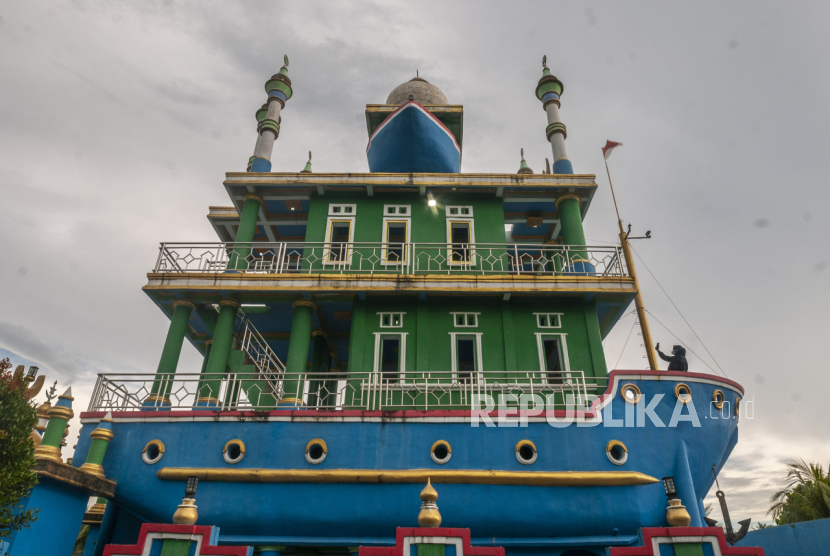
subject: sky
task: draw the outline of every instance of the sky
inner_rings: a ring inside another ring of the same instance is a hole
[[[625,143],[609,160],[622,218],[639,235],[651,229],[653,239],[636,242],[637,263],[655,340],[668,347],[679,339],[689,346],[691,371],[722,373],[743,385],[754,408],[742,418],[739,442],[720,478],[734,519],[767,520],[768,496],[780,488],[787,459],[830,462],[825,400],[830,381],[822,346],[830,335],[830,190],[829,185],[830,99],[830,4],[823,2],[600,2],[594,1],[444,2],[257,1],[248,2],[8,0],[0,5],[0,198],[2,208],[0,286],[0,353],[16,364],[36,364],[60,390],[72,385],[77,413],[86,407],[97,372],[155,372],[169,321],[141,291],[163,241],[216,241],[206,217],[208,206],[230,204],[222,183],[226,171],[243,171],[256,141],[254,112],[266,101],[263,85],[289,55],[294,95],[282,113],[281,133],[272,156],[274,171],[300,171],[311,149],[316,172],[366,172],[364,104],[384,102],[391,89],[419,73],[465,109],[463,172],[516,172],[522,147],[530,167],[540,173],[551,152],[544,135],[546,117],[534,93],[544,54],[552,71],[564,84],[561,113],[568,130],[567,147],[576,172],[596,174],[599,187],[584,223],[589,243],[616,242],[617,224],[600,150],[607,138]],[[604,341],[609,368],[641,369],[647,364],[630,315]],[[200,367],[197,350],[185,345],[179,369]]]

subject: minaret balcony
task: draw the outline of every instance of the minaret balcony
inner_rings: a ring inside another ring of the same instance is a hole
[[[633,293],[633,282],[629,276],[621,248],[615,245],[595,246],[503,243],[365,243],[260,242],[246,243],[162,243],[154,269],[149,275],[149,287],[177,288],[199,286],[247,287],[301,291],[316,290],[408,291],[435,290],[482,292],[528,290],[538,291],[573,290],[612,293]]]

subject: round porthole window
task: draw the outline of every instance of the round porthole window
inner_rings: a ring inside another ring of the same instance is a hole
[[[628,454],[626,446],[621,442],[617,440],[611,440],[606,447],[606,455],[611,462],[616,465],[622,465],[627,462]]]
[[[535,444],[528,440],[523,440],[516,444],[515,451],[517,460],[524,465],[529,465],[535,462],[537,457],[537,450]]]
[[[235,464],[241,461],[245,456],[246,451],[244,442],[238,439],[234,439],[227,442],[223,450],[223,457],[226,462],[230,464]]]
[[[714,390],[712,397],[713,405],[718,409],[722,409],[724,406],[724,402],[725,400],[723,392],[720,390]]]
[[[150,440],[145,446],[142,452],[142,458],[144,462],[151,465],[157,463],[163,456],[165,449],[164,443],[159,440]]]
[[[683,383],[678,383],[674,389],[674,393],[676,397],[681,403],[686,404],[692,399],[692,395],[689,386]]]
[[[314,439],[309,441],[306,447],[305,453],[305,457],[308,462],[312,464],[319,464],[326,458],[327,452],[327,447],[325,442],[320,439]]]
[[[431,446],[430,454],[433,461],[438,464],[445,464],[451,459],[451,448],[449,443],[443,440],[438,440]]]
[[[621,389],[622,396],[626,403],[637,404],[641,398],[641,391],[636,385],[632,384],[625,384]]]

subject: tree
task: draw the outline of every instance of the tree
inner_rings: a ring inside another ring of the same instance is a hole
[[[0,538],[8,538],[12,533],[30,525],[36,518],[37,510],[29,509],[21,512],[20,500],[29,494],[37,482],[36,476],[31,470],[35,464],[34,447],[30,435],[38,420],[35,407],[32,402],[25,397],[27,381],[24,376],[13,376],[9,359],[0,360]]]
[[[800,459],[787,463],[788,471],[784,478],[786,487],[773,495],[770,500],[772,504],[768,512],[779,525],[826,518],[830,518],[830,468],[826,472],[820,464],[807,463]]]

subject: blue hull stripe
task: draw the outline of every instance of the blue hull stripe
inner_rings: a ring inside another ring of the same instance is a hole
[[[417,102],[411,101],[404,104],[389,115],[378,127],[370,138],[367,147],[367,156],[371,172],[414,173],[425,172],[448,173],[460,173],[461,149],[452,133],[433,115]]]

